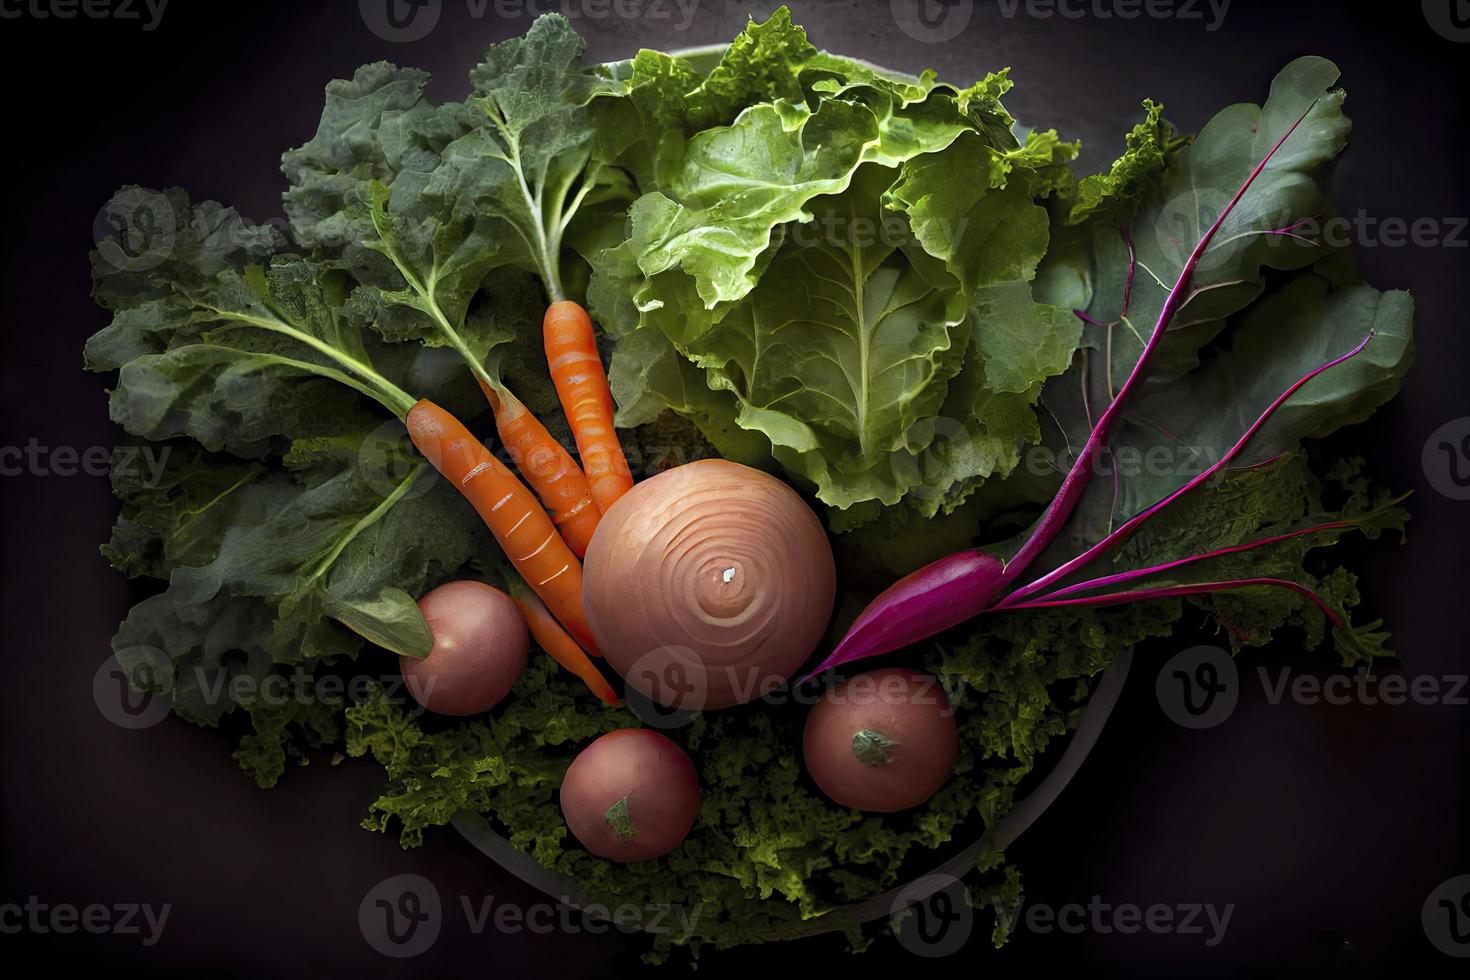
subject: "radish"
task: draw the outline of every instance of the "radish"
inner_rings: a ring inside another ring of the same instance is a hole
[[[400,669],[407,688],[419,703],[434,713],[455,716],[475,715],[490,710],[506,696],[527,664],[529,640],[526,622],[508,595],[480,581],[463,580],[446,583],[423,596],[418,603],[433,636],[433,647],[426,658],[400,657]]]
[[[567,770],[560,791],[560,803],[568,829],[593,855],[620,862],[644,861],[667,854],[681,844],[694,824],[699,809],[700,787],[693,764],[680,747],[663,735],[648,729],[620,729],[603,735],[580,752]]]
[[[1024,609],[1068,605],[1109,605],[1169,596],[1197,595],[1259,585],[1287,588],[1304,594],[1322,610],[1337,630],[1346,628],[1340,616],[1309,588],[1288,580],[1260,577],[1107,592],[1096,591],[1223,554],[1249,550],[1292,537],[1343,526],[1343,522],[1334,522],[1154,566],[1100,577],[1048,592],[1048,588],[1081,569],[1104,552],[1122,543],[1138,526],[1179,497],[1209,480],[1241,453],[1250,439],[1285,401],[1311,379],[1359,354],[1373,338],[1371,332],[1354,348],[1303,375],[1268,406],[1229,451],[1193,479],[1147,507],[1068,562],[1024,585],[1011,589],[1029,567],[1056,538],[1079,503],[1128,395],[1141,381],[1175,314],[1188,298],[1192,275],[1223,223],[1273,157],[1311,111],[1310,105],[1255,167],[1192,250],[1161,309],[1156,324],[1130,374],[1093,425],[1085,443],[1058,490],[1015,554],[1007,560],[972,548],[942,558],[901,579],[869,604],[830,654],[803,679],[837,665],[886,653],[925,639],[988,610]],[[1129,286],[1136,261],[1130,244]]]
[[[871,812],[896,812],[923,804],[944,784],[952,770],[957,754],[957,727],[948,701],[936,678],[900,667],[867,672],[841,681],[812,708],[805,727],[803,749],[806,767],[824,794],[840,805]]]

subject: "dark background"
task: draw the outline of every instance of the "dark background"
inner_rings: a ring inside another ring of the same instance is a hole
[[[638,970],[639,943],[616,935],[470,933],[455,895],[529,904],[537,897],[447,830],[406,853],[393,837],[355,829],[382,777],[367,761],[289,772],[277,790],[262,793],[230,763],[222,735],[174,722],[132,733],[107,722],[89,692],[130,590],[96,555],[115,510],[104,478],[25,475],[3,478],[4,675],[0,688],[0,901],[173,903],[161,943],[145,949],[137,936],[0,934],[0,950],[43,954],[50,966],[103,965],[110,973],[182,976],[611,976]],[[1123,700],[1087,766],[1057,804],[1012,850],[1032,902],[1235,903],[1225,941],[1209,949],[1197,935],[1023,934],[995,953],[980,930],[959,955],[921,961],[889,941],[854,959],[834,939],[705,954],[700,974],[718,977],[777,967],[880,976],[900,971],[1011,976],[1043,966],[1105,976],[1464,976],[1466,964],[1434,951],[1420,926],[1420,906],[1440,881],[1470,871],[1466,826],[1467,713],[1463,707],[1274,704],[1251,682],[1229,722],[1201,732],[1177,727],[1161,713],[1152,688],[1159,664],[1189,638],[1141,651]],[[415,44],[388,43],[367,29],[356,3],[171,2],[154,31],[136,21],[40,18],[15,0],[3,2],[4,143],[3,446],[114,446],[122,437],[107,421],[103,379],[81,372],[80,346],[106,319],[88,300],[87,254],[98,209],[118,184],[185,185],[196,199],[218,198],[261,220],[279,216],[278,154],[313,133],[324,82],[381,57],[434,70],[436,96],[457,99],[484,45],[525,30],[529,17],[471,16],[464,0],[446,0],[439,27]],[[964,32],[945,43],[920,43],[899,30],[887,2],[793,3],[816,44],[911,71],[927,66],[964,83],[995,67],[1014,65],[1013,113],[1085,140],[1089,169],[1112,159],[1144,96],[1164,99],[1171,120],[1191,132],[1226,103],[1262,100],[1272,74],[1295,55],[1320,52],[1341,65],[1355,135],[1338,173],[1340,210],[1384,217],[1447,219],[1470,214],[1465,187],[1467,46],[1430,30],[1418,4],[1233,3],[1218,31],[1199,20],[1037,17],[979,1]],[[1418,301],[1418,361],[1399,399],[1340,442],[1368,456],[1379,479],[1415,492],[1410,544],[1363,552],[1363,591],[1394,631],[1404,675],[1442,677],[1466,672],[1466,518],[1470,505],[1436,493],[1420,461],[1426,438],[1444,422],[1469,414],[1470,327],[1463,314],[1470,250],[1460,247],[1360,247],[1365,277],[1380,287],[1410,287]],[[357,926],[358,901],[382,878],[411,871],[428,877],[447,901],[447,922],[434,948],[412,961],[389,960],[368,947]],[[702,1],[686,31],[679,19],[576,19],[597,60],[730,39],[750,12],[763,18],[774,5]],[[1334,661],[1286,644],[1247,655],[1243,669],[1294,663],[1326,675]]]

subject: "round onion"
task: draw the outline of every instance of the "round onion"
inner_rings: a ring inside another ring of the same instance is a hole
[[[418,603],[435,641],[427,658],[400,657],[400,668],[407,688],[418,702],[435,713],[456,716],[474,715],[488,711],[506,696],[527,664],[529,637],[524,618],[508,595],[482,582],[465,580],[448,582],[423,596]]]
[[[593,855],[626,863],[658,857],[676,848],[686,838],[699,812],[700,791],[695,766],[681,748],[662,734],[646,729],[622,729],[605,734],[583,749],[569,766],[560,789],[560,804],[569,830]]]
[[[766,473],[735,463],[711,458],[673,468],[636,485],[605,513],[588,549],[584,566],[584,609],[595,637],[608,662],[633,688],[665,706],[691,710],[726,707],[754,699],[778,687],[807,660],[825,632],[835,597],[835,570],[829,542],[815,514],[790,487]]]
[[[903,668],[887,668],[860,674],[837,683],[810,711],[804,733],[803,754],[808,771],[824,794],[840,805],[871,812],[897,812],[926,802],[948,779],[957,756],[957,730],[950,704],[935,677]]]

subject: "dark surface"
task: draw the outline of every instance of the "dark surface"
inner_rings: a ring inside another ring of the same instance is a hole
[[[23,475],[3,478],[4,685],[0,685],[1,901],[173,903],[161,942],[145,949],[135,935],[0,934],[0,950],[44,953],[50,966],[104,964],[110,973],[185,976],[610,976],[637,970],[639,945],[614,935],[470,933],[455,896],[529,903],[529,892],[446,830],[409,853],[392,838],[355,829],[381,778],[367,762],[291,772],[275,791],[260,792],[230,764],[222,735],[177,723],[127,733],[98,713],[90,683],[131,594],[95,554],[115,511],[104,478]],[[922,961],[889,942],[850,960],[835,939],[706,955],[700,975],[733,976],[775,964],[887,976],[897,970],[1011,976],[1045,965],[1087,976],[1463,976],[1465,964],[1433,951],[1420,925],[1420,905],[1441,880],[1470,871],[1465,832],[1466,714],[1464,707],[1270,704],[1259,683],[1247,683],[1232,719],[1204,732],[1176,727],[1158,709],[1152,675],[1184,639],[1142,652],[1118,712],[1078,780],[1010,855],[1025,870],[1029,902],[1235,903],[1225,940],[1210,949],[1198,935],[1023,934],[997,954],[979,933],[959,955]],[[3,446],[114,446],[121,436],[107,421],[103,380],[80,371],[80,345],[106,318],[88,300],[86,254],[98,208],[118,184],[181,185],[263,219],[279,214],[277,155],[313,132],[323,82],[383,56],[434,70],[438,95],[454,98],[484,45],[525,29],[527,18],[468,17],[466,3],[446,0],[440,26],[416,44],[388,44],[366,29],[355,3],[173,2],[155,31],[121,21],[0,19],[5,87]],[[1355,137],[1339,171],[1337,198],[1345,214],[1443,219],[1470,213],[1465,190],[1467,52],[1428,29],[1418,6],[1236,2],[1218,31],[1194,20],[1003,17],[992,3],[977,3],[966,31],[947,43],[918,43],[897,30],[887,3],[794,3],[817,44],[911,71],[930,65],[957,82],[1002,65],[1014,65],[1013,113],[1085,139],[1090,167],[1115,154],[1142,98],[1156,95],[1186,131],[1231,101],[1260,100],[1274,71],[1299,53],[1325,53],[1341,65]],[[1394,631],[1405,675],[1445,676],[1466,672],[1467,504],[1436,493],[1419,462],[1426,438],[1445,421],[1469,414],[1470,331],[1463,314],[1469,267],[1462,247],[1363,247],[1360,261],[1370,282],[1414,290],[1420,358],[1401,397],[1341,443],[1372,458],[1375,475],[1416,495],[1410,545],[1365,553],[1363,589]],[[434,948],[411,961],[388,960],[366,945],[356,919],[361,897],[384,877],[411,872],[427,876],[445,898],[448,919]],[[754,7],[704,0],[686,31],[673,19],[578,19],[596,59],[729,39]],[[1243,669],[1297,662],[1327,673],[1332,660],[1283,645],[1247,656]]]

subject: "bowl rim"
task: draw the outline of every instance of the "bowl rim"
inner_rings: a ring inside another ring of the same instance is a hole
[[[1097,742],[1120,697],[1132,664],[1133,649],[1123,651],[1103,672],[1061,756],[1032,791],[1013,805],[1010,810],[978,839],[921,876],[860,902],[835,907],[786,927],[773,929],[770,940],[796,939],[831,932],[885,918],[895,919],[905,910],[950,887],[972,869],[983,852],[1005,850],[1048,810],[1075,776]],[[528,885],[572,909],[609,921],[614,903],[601,902],[569,878],[541,866],[529,853],[515,848],[480,812],[465,810],[453,817],[450,825],[481,852]]]

